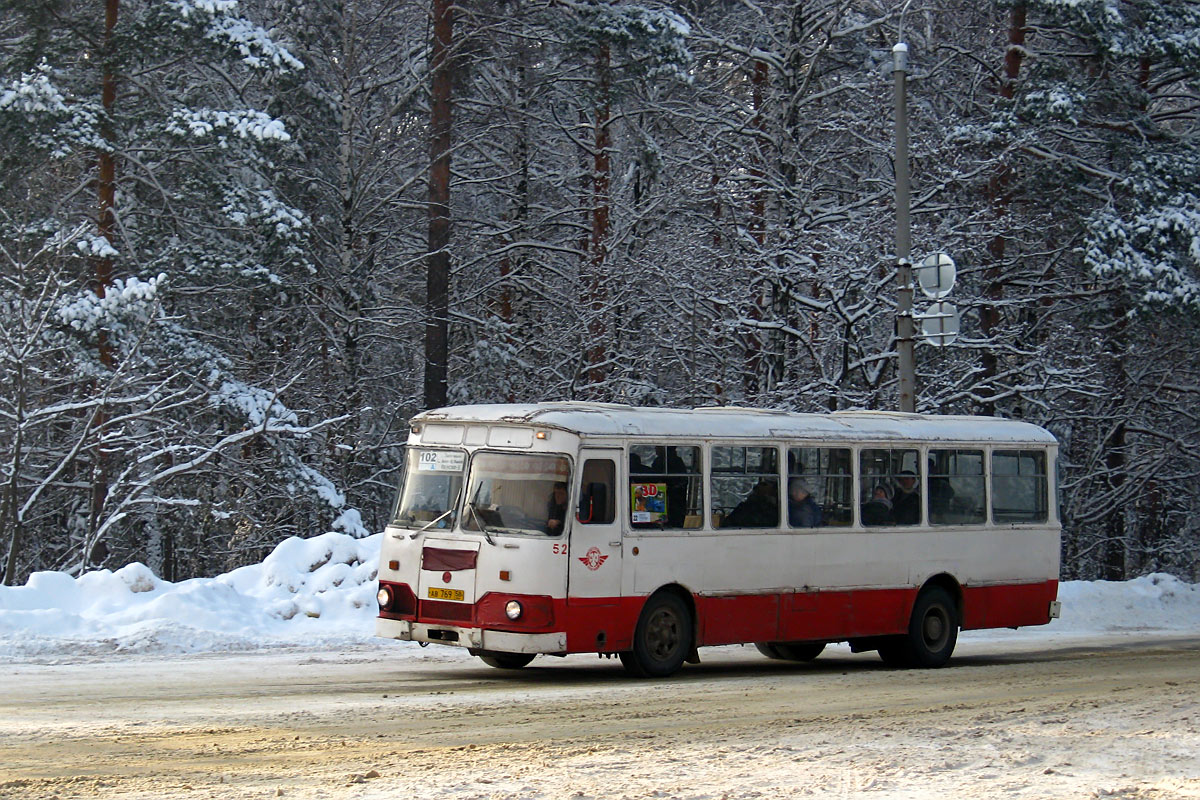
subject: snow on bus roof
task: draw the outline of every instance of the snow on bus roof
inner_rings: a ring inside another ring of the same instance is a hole
[[[503,424],[555,428],[570,431],[584,437],[648,435],[665,437],[794,438],[833,439],[915,439],[935,441],[1055,443],[1049,432],[1030,423],[993,417],[919,415],[896,412],[858,410],[818,414],[738,407],[665,408],[582,402],[550,402],[535,404],[487,404],[446,407],[420,413],[412,419],[413,424],[460,423]]]

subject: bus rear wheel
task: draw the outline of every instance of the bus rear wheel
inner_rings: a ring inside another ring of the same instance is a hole
[[[640,677],[667,677],[678,670],[692,650],[693,630],[691,615],[684,601],[674,593],[664,591],[651,596],[644,606],[635,630],[632,651],[620,653],[620,659],[627,672]]]
[[[497,652],[481,652],[477,654],[482,661],[489,666],[501,669],[520,669],[529,664],[534,658],[534,654],[507,653]]]
[[[956,603],[946,590],[937,586],[930,586],[919,595],[913,609],[907,634],[890,640],[879,648],[880,658],[890,667],[904,667],[936,668],[943,666],[949,661],[956,644],[959,623]]]
[[[825,643],[795,642],[764,642],[754,644],[759,652],[771,659],[801,662],[812,661],[822,653],[825,647]]]

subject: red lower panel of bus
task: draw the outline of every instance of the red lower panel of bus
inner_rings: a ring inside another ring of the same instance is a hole
[[[768,641],[838,640],[905,633],[917,588],[892,589],[707,596],[693,596],[697,617],[697,646]],[[556,598],[487,593],[473,607],[443,602],[421,601],[416,615],[381,611],[383,617],[529,633],[566,631],[569,652],[611,652],[631,649],[636,623],[646,598]],[[1049,620],[1049,605],[1057,597],[1057,580],[1039,583],[962,588],[962,629],[1013,627],[1046,624]],[[515,623],[503,616],[504,605],[512,598],[521,601],[531,613]]]
[[[1043,583],[1004,586],[963,587],[963,629],[1001,628],[1045,624],[1049,622],[1049,606],[1057,597],[1058,581],[1047,581]]]

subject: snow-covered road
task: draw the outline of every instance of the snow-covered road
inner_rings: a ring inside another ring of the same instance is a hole
[[[376,540],[331,534],[282,542],[264,562],[212,578],[166,583],[139,564],[76,576],[37,572],[24,587],[0,587],[0,800],[290,797],[307,799],[678,798],[688,800],[759,798],[1200,798],[1200,586],[1157,574],[1122,583],[1068,582],[1059,586],[1064,617],[1041,629],[963,633],[951,668],[928,672],[887,671],[873,654],[852,655],[845,646],[830,647],[812,666],[767,661],[751,647],[707,648],[674,679],[659,682],[630,680],[614,659],[540,657],[521,673],[498,673],[459,650],[373,639]]]
[[[833,647],[812,665],[788,665],[763,659],[751,647],[702,650],[704,662],[665,682],[631,680],[616,663],[591,657],[539,658],[523,672],[496,672],[453,650],[422,660],[399,658],[403,647],[393,642],[335,650],[291,650],[239,655],[131,656],[62,664],[12,665],[0,702],[0,798],[201,798],[682,798],[781,798],[1075,797],[1200,798],[1200,638],[1107,636],[1045,642],[964,636],[951,667],[934,671],[889,671],[873,656]]]

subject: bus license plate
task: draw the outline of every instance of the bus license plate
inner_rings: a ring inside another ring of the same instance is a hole
[[[428,588],[428,598],[439,600],[462,601],[465,599],[464,590],[458,589]]]

